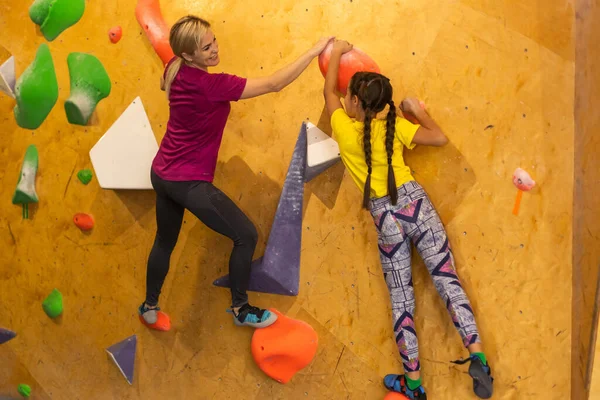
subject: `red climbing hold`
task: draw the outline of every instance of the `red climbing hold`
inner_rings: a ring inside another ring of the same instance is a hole
[[[251,349],[254,360],[262,371],[272,378],[281,383],[287,383],[296,373],[310,364],[316,353],[318,345],[318,336],[314,329],[305,322],[287,317],[274,308],[269,311],[276,313],[278,318],[273,325],[255,331],[252,338]]]
[[[384,400],[409,400],[407,397],[399,393],[395,392],[390,392],[385,396]]]
[[[122,29],[120,26],[116,26],[109,29],[109,38],[110,40],[113,44],[118,42],[121,39],[122,35]]]
[[[157,321],[152,324],[147,323],[142,315],[139,315],[139,319],[141,323],[150,328],[155,330],[162,331],[170,331],[171,327],[170,317],[165,313],[161,311],[157,311]]]
[[[357,72],[375,72],[380,73],[380,70],[377,64],[366,53],[354,46],[351,51],[342,55],[338,72],[338,84],[337,89],[345,95],[347,90],[347,87],[353,75]],[[329,43],[319,57],[319,67],[324,77],[326,76],[332,49],[333,49],[333,43]]]
[[[86,231],[91,230],[94,226],[94,219],[91,215],[83,213],[78,213],[74,216],[73,220],[76,226],[80,229],[84,231]]]
[[[151,44],[162,61],[165,65],[175,56],[169,44],[169,33],[170,29],[164,20],[160,8],[159,0],[138,0],[136,7],[135,13],[137,21],[144,30]]]

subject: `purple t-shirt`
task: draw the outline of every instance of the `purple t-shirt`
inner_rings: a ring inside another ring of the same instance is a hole
[[[230,112],[230,101],[239,101],[246,84],[247,79],[223,73],[214,74],[182,64],[181,68],[171,85],[170,92],[170,114],[165,135],[160,145],[158,152],[153,161],[152,168],[157,175],[163,179],[174,181],[185,181],[198,180],[212,182],[214,177],[218,154],[224,129]]]

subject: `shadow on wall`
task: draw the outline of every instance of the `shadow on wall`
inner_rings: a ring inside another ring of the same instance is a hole
[[[41,386],[37,380],[31,375],[29,371],[10,348],[5,345],[0,348],[0,360],[2,360],[2,368],[0,368],[0,400],[4,399],[8,400],[21,398],[17,390],[19,384],[26,383],[31,387],[35,399],[45,400],[51,398]]]
[[[456,211],[467,193],[470,192],[476,181],[475,174],[471,166],[455,146],[450,143],[442,148],[418,146],[412,150],[405,150],[404,155],[406,164],[410,167],[414,177],[423,187],[430,197],[444,224],[449,224],[456,214]]]
[[[343,178],[344,174],[345,168],[341,160],[339,162],[311,181],[306,186],[310,191],[310,193],[315,195],[328,209],[332,209],[335,206]],[[316,125],[319,129],[328,135],[332,137],[332,128],[330,122],[330,118],[326,108],[324,107],[320,116],[319,120]]]
[[[115,193],[132,216],[136,221],[140,220],[142,217],[155,208],[156,200],[156,196],[154,190],[114,190]]]

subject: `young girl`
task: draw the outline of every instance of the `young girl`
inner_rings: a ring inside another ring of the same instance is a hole
[[[492,394],[491,370],[482,351],[482,347],[473,312],[455,269],[453,257],[443,224],[423,188],[415,181],[403,160],[403,147],[411,149],[417,145],[442,146],[447,143],[447,138],[438,126],[420,106],[417,99],[405,99],[401,105],[403,111],[414,116],[420,123],[416,126],[402,118],[397,118],[392,89],[388,78],[376,73],[358,72],[351,79],[344,101],[345,111],[336,92],[336,85],[341,55],[353,48],[347,41],[335,41],[325,81],[324,95],[332,126],[333,134],[339,145],[342,160],[354,181],[364,193],[363,207],[370,210],[378,233],[380,260],[392,302],[394,335],[404,365],[405,375],[387,375],[383,381],[387,389],[401,393],[411,399],[426,399],[426,394],[421,382],[417,339],[414,321],[415,298],[411,272],[411,242],[423,259],[438,291],[444,302],[458,331],[470,353],[469,359],[455,362],[461,364],[470,361],[469,373],[473,379],[474,393],[481,398],[490,398]],[[385,121],[375,118],[387,105],[389,109]]]
[[[208,22],[195,16],[186,16],[177,21],[171,28],[169,41],[175,56],[167,65],[160,86],[168,94],[170,113],[166,132],[152,165],[151,180],[156,193],[157,234],[148,260],[146,283],[146,298],[139,308],[141,322],[153,329],[170,330],[170,318],[157,307],[162,286],[169,269],[170,258],[177,241],[186,208],[211,229],[231,239],[233,247],[229,261],[232,300],[231,311],[235,325],[263,328],[275,322],[276,314],[251,306],[247,294],[252,258],[257,241],[257,233],[253,224],[231,199],[212,184],[222,137],[230,110],[230,102],[279,91],[295,80],[322,51],[332,38],[324,38],[295,61],[268,77],[249,79],[222,73],[209,73],[207,68],[219,65],[219,46]]]

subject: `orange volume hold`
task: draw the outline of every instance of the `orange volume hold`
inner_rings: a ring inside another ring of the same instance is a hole
[[[137,21],[144,30],[152,46],[165,65],[175,56],[169,44],[169,33],[170,29],[164,20],[161,12],[159,0],[138,0],[136,7],[135,13]]]
[[[83,213],[77,213],[73,218],[73,220],[76,226],[80,229],[84,231],[86,231],[91,230],[94,226],[95,222],[93,216]]]
[[[298,372],[311,363],[316,353],[318,345],[318,336],[314,329],[307,323],[287,317],[275,309],[269,309],[279,317],[272,326],[256,330],[252,337],[251,348],[253,358],[261,370],[270,377],[281,383],[287,383]]]
[[[385,396],[384,400],[407,400],[409,399],[405,396],[399,393],[395,392],[390,392]]]
[[[373,72],[380,73],[380,70],[377,64],[365,53],[361,50],[355,47],[350,51],[342,55],[338,72],[337,90],[345,95],[347,90],[348,85],[351,79],[356,72]],[[319,56],[318,61],[320,70],[323,76],[326,76],[333,47],[333,43],[329,43]]]

